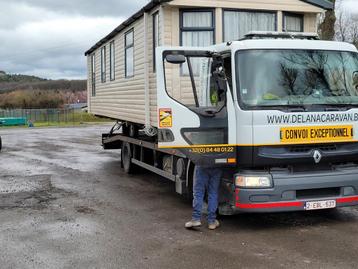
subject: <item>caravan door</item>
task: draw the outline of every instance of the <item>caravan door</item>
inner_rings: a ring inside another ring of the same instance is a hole
[[[222,57],[218,54],[204,48],[179,49],[171,48],[157,48],[157,84],[158,132],[159,148],[178,149],[197,165],[208,166],[212,167],[234,165],[236,164],[235,127],[235,115],[232,95],[227,83]],[[230,127],[229,122],[233,123]]]

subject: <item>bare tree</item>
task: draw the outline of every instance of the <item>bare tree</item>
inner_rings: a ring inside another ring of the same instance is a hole
[[[349,42],[357,46],[358,48],[358,15],[354,14],[353,14],[343,5],[345,0],[340,0],[337,4],[336,15],[337,13],[337,19],[335,29],[336,34],[335,35],[335,39],[339,41],[345,42]]]
[[[326,12],[321,18],[321,22],[319,25],[319,32],[321,39],[326,40],[335,40],[345,42],[350,42],[358,47],[358,14],[352,14],[350,10],[346,8],[346,0],[328,0],[333,3],[334,9],[326,11]]]
[[[352,43],[358,48],[358,15],[354,15],[356,16],[352,16],[354,22],[351,30]]]

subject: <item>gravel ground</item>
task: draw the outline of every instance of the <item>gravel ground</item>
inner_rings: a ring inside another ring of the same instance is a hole
[[[357,268],[358,238],[357,232],[358,208],[348,208],[336,210],[282,214],[265,214],[261,215],[247,214],[221,218],[222,227],[215,231],[209,231],[205,226],[195,231],[188,231],[182,227],[191,216],[191,204],[175,194],[173,184],[149,172],[128,176],[120,169],[120,155],[118,151],[104,151],[100,145],[100,134],[109,130],[109,125],[68,128],[20,129],[0,129],[4,147],[0,154],[0,268],[175,268]]]

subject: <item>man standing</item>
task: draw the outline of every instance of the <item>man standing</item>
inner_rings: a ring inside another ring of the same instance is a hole
[[[202,208],[204,200],[205,193],[206,189],[208,193],[208,215],[207,219],[208,223],[208,227],[210,230],[214,230],[220,226],[219,222],[216,218],[216,213],[218,206],[218,195],[219,189],[222,173],[222,169],[202,167],[198,166],[195,171],[194,179],[193,192],[194,199],[193,200],[193,207],[192,220],[185,224],[185,228],[192,228],[201,226],[201,218]]]

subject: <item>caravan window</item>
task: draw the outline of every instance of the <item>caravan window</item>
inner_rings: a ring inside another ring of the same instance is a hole
[[[157,71],[156,70],[156,49],[159,45],[159,12],[155,12],[153,15],[153,72]]]
[[[299,14],[288,13],[284,13],[283,22],[283,31],[290,32],[302,32],[304,31],[303,26],[304,26],[303,15]]]
[[[180,25],[181,33],[181,46],[191,46],[200,47],[209,46],[214,44],[214,31],[215,27],[214,22],[214,14],[213,10],[181,10],[181,21]],[[198,76],[200,69],[201,61],[197,59],[192,59],[192,66],[194,75]],[[190,74],[186,65],[184,65],[181,71],[181,75],[186,76]]]
[[[214,44],[214,14],[213,10],[182,10],[181,13],[180,25],[181,35],[181,46],[209,46]]]
[[[104,46],[101,50],[101,81],[102,83],[106,82],[106,47]]]
[[[95,96],[96,94],[95,81],[96,83],[95,77],[96,79],[95,68],[95,54],[94,52],[91,56],[91,74],[92,90],[92,96]]]
[[[223,14],[224,18],[224,42],[238,40],[244,37],[244,35],[251,31],[275,31],[277,27],[276,28],[277,14],[274,12],[248,11],[229,10],[225,10]]]
[[[125,34],[125,77],[130,77],[134,76],[134,34],[133,29],[131,30]]]
[[[115,79],[115,42],[113,41],[111,42],[110,43],[110,79],[111,81]]]

